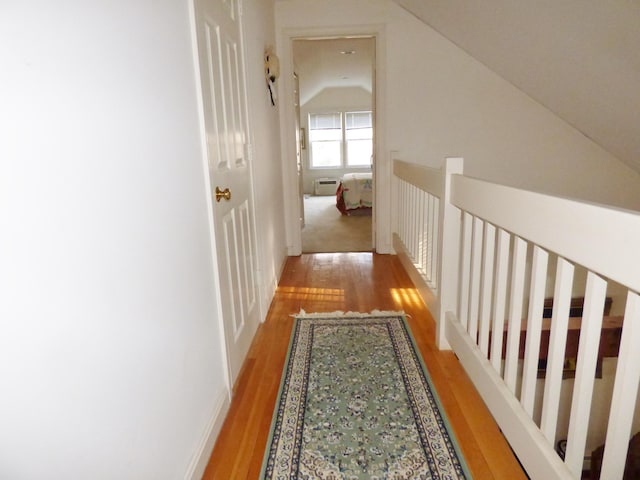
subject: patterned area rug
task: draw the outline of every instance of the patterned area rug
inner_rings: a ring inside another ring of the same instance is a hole
[[[458,479],[471,478],[456,444],[425,368],[416,350],[409,328],[402,313],[375,313],[371,314],[321,314],[301,315],[296,318],[261,475],[265,479]]]

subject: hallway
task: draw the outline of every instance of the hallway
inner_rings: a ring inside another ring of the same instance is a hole
[[[434,322],[396,256],[365,253],[337,253],[333,254],[312,254],[289,258],[265,323],[260,326],[235,388],[231,407],[203,479],[256,479],[259,475],[292,325],[291,315],[303,309],[307,312],[402,310],[407,314],[411,329],[473,477],[477,479],[511,479],[526,478],[505,440],[452,352],[439,352],[434,345]]]

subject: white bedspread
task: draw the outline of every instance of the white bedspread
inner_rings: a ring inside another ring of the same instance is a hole
[[[372,172],[364,172],[362,173],[349,173],[344,175],[342,179],[344,203],[347,209],[353,209],[361,207],[372,207],[373,203]]]

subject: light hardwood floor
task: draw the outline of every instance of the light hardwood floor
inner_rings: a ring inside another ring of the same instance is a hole
[[[236,384],[230,410],[216,444],[203,479],[258,479],[293,322],[291,315],[303,310],[310,312],[393,310],[403,310],[408,316],[410,327],[474,479],[527,479],[495,423],[454,355],[450,352],[440,352],[434,345],[435,323],[396,256],[367,253],[336,253],[332,254],[310,254],[289,258],[266,320],[260,327]]]

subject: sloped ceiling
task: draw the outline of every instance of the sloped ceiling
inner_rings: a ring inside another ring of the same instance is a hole
[[[360,87],[371,93],[372,89],[372,70],[374,62],[374,49],[375,41],[371,38],[336,38],[332,39],[302,39],[293,41],[293,55],[296,73],[300,76],[300,102],[302,106],[326,88],[355,87]]]
[[[507,0],[394,0],[398,4],[436,30],[495,72],[566,121],[629,166],[640,172],[640,0],[538,0],[534,2]]]

